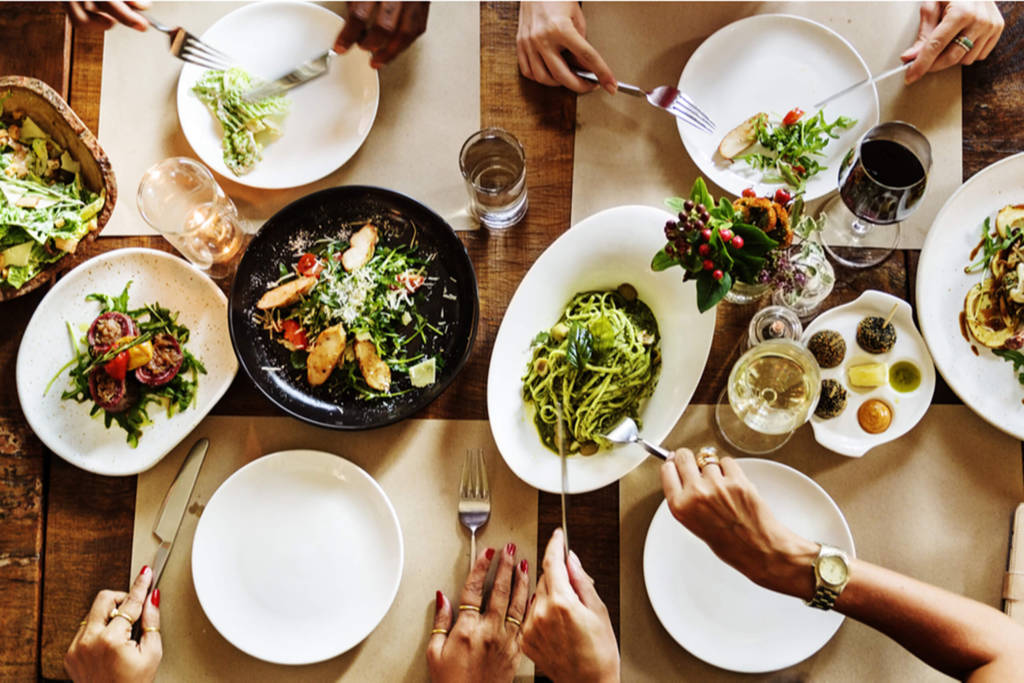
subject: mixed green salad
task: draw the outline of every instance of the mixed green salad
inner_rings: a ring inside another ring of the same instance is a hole
[[[283,96],[275,96],[252,102],[245,100],[242,95],[260,82],[240,68],[234,67],[226,70],[213,70],[205,72],[192,88],[193,93],[206,105],[221,124],[223,131],[222,143],[223,159],[227,167],[238,176],[251,172],[261,157],[261,152],[265,145],[280,136],[282,119],[289,109],[289,100]]]
[[[0,98],[0,288],[19,289],[48,265],[61,259],[65,254],[74,252],[80,240],[98,227],[96,217],[104,206],[105,193],[96,194],[85,187],[82,181],[79,164],[28,116],[20,112],[5,112]]]

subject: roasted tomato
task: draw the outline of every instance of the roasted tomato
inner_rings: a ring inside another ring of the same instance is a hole
[[[798,108],[794,108],[787,113],[783,119],[783,125],[789,126],[794,124],[800,120],[805,113],[802,109]]]
[[[323,263],[313,254],[307,252],[300,257],[297,265],[297,269],[300,274],[307,277],[318,277],[324,268]]]
[[[284,339],[296,349],[306,349],[308,346],[308,339],[305,330],[294,320],[289,319],[282,322],[282,330]]]
[[[103,366],[107,375],[117,380],[124,380],[128,369],[129,361],[129,352],[126,350],[121,352]]]
[[[419,273],[406,271],[399,274],[397,277],[398,282],[403,286],[408,293],[413,293],[425,282],[425,276]]]

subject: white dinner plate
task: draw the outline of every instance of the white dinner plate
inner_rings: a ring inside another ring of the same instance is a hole
[[[666,502],[662,502],[650,524],[644,548],[644,578],[652,607],[667,632],[691,654],[721,669],[749,673],[774,671],[801,662],[824,646],[836,632],[845,618],[840,613],[812,608],[799,599],[762,588],[717,558],[705,544],[673,518]],[[789,466],[767,460],[744,458],[737,461],[781,523],[810,540],[834,545],[854,556],[854,541],[843,514],[828,494],[813,480]]]
[[[41,301],[24,332],[17,358],[16,379],[19,401],[29,425],[48,448],[73,465],[99,475],[133,475],[151,468],[193,430],[223,395],[234,378],[238,365],[230,343],[227,322],[227,299],[218,287],[207,277],[180,258],[157,250],[134,248],[111,251],[87,260],[58,281]],[[147,410],[153,424],[144,427],[136,449],[126,443],[126,432],[115,423],[105,429],[102,417],[90,418],[92,404],[60,399],[63,391],[70,385],[66,369],[46,392],[47,385],[73,356],[68,329],[69,324],[78,340],[99,313],[99,305],[84,298],[92,292],[118,296],[130,279],[129,309],[153,302],[180,314],[178,321],[190,329],[190,341],[184,346],[204,364],[208,374],[198,376],[197,404],[169,418],[160,406],[152,405]]]
[[[834,368],[821,368],[821,379],[836,379],[847,390],[847,406],[836,418],[824,419],[812,414],[810,421],[817,442],[834,452],[858,458],[875,446],[894,440],[911,430],[922,418],[930,406],[935,386],[935,370],[926,344],[914,324],[912,308],[905,300],[876,290],[867,290],[852,302],[829,310],[819,316],[806,328],[802,339],[804,344],[819,330],[833,330],[841,333],[846,345],[846,353],[842,363]],[[910,361],[921,373],[921,384],[912,392],[898,392],[887,383],[872,389],[853,388],[847,379],[850,366],[882,361],[889,367],[901,361]],[[896,343],[888,353],[872,355],[860,348],[856,341],[856,329],[859,322],[870,315],[887,318],[894,305],[899,306],[891,322],[897,333]],[[856,413],[862,403],[871,399],[881,399],[891,407],[893,419],[888,429],[878,434],[868,433],[860,427]]]
[[[814,103],[870,75],[867,65],[852,45],[836,32],[819,23],[798,16],[769,14],[748,17],[729,24],[713,34],[700,45],[688,61],[679,80],[678,88],[689,95],[716,124],[715,132],[709,134],[681,121],[677,125],[685,148],[700,170],[718,186],[739,197],[744,188],[753,187],[758,195],[765,195],[784,185],[761,182],[761,172],[750,168],[745,162],[730,162],[717,154],[717,147],[726,133],[751,116],[761,111],[781,116],[798,106],[812,115]],[[816,199],[836,189],[839,162],[860,136],[878,122],[879,108],[876,88],[872,85],[859,88],[825,106],[825,119],[830,122],[840,115],[855,118],[857,123],[827,145],[822,163],[825,168],[806,182],[805,201]]]
[[[642,436],[658,444],[667,436],[683,412],[698,383],[708,357],[715,326],[715,312],[698,313],[694,282],[682,284],[683,271],[678,267],[655,273],[650,266],[654,254],[664,246],[664,224],[674,216],[661,209],[635,205],[611,208],[583,220],[552,243],[531,267],[511,300],[496,337],[489,368],[487,391],[489,422],[499,451],[515,474],[531,486],[550,493],[561,491],[561,464],[558,456],[543,445],[533,420],[533,409],[523,401],[522,378],[532,357],[531,342],[537,333],[552,328],[573,296],[582,291],[617,288],[621,283],[631,283],[657,319],[661,338],[662,365],[656,389],[641,410]],[[569,457],[568,480],[570,493],[588,492],[618,480],[648,457],[640,446],[630,445],[603,450],[592,456],[577,455]]]
[[[1018,381],[1011,365],[974,340],[963,337],[959,319],[967,292],[975,284],[985,279],[985,273],[966,274],[963,269],[971,262],[970,253],[980,241],[984,219],[991,216],[993,228],[996,212],[1005,205],[1024,203],[1024,154],[1017,154],[987,167],[973,176],[949,197],[933,223],[922,249],[916,279],[916,295],[921,329],[939,371],[959,398],[981,417],[997,428],[1019,439],[1024,439],[1024,387]]]
[[[205,71],[203,67],[185,63],[178,80],[177,105],[181,127],[192,148],[207,166],[226,178],[247,186],[268,189],[297,187],[322,178],[346,163],[357,151],[368,135],[376,115],[379,96],[379,80],[364,51],[355,50],[332,59],[328,74],[287,92],[291,105],[283,124],[283,135],[263,148],[262,158],[251,172],[238,177],[224,164],[221,146],[221,126],[209,110],[190,90]],[[260,2],[241,7],[218,20],[200,37],[204,42],[230,55],[251,74],[270,80],[330,48],[345,22],[341,17],[320,6],[298,2]]]
[[[269,454],[250,463],[232,474],[211,497],[196,528],[192,550],[192,574],[197,597],[209,621],[226,640],[253,657],[279,664],[307,664],[335,657],[360,643],[385,616],[396,595],[403,571],[403,542],[399,522],[391,502],[376,481],[361,468],[334,454],[308,450],[294,450]]]

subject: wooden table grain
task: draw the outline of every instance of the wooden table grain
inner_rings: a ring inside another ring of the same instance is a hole
[[[27,426],[16,397],[14,369],[21,333],[45,292],[39,291],[0,305],[0,681],[65,677],[62,658],[79,620],[98,589],[123,585],[130,561],[136,477],[106,478],[77,470],[47,451]],[[486,378],[493,342],[505,308],[527,269],[553,240],[569,227],[576,100],[568,91],[540,86],[519,77],[515,54],[516,4],[484,3],[481,13],[481,124],[502,126],[521,138],[527,153],[530,209],[523,225],[504,233],[460,233],[478,272],[481,311],[480,328],[472,357],[455,383],[419,417],[486,419]],[[90,128],[97,131],[104,34],[72,28],[58,3],[5,3],[0,20],[0,74],[22,74],[42,79],[64,95]],[[987,61],[963,69],[963,179],[992,163],[1024,149],[1024,6],[1006,2],[999,4],[1008,25],[1002,41]],[[619,596],[618,485],[572,498],[569,520],[578,554],[594,576],[618,630]],[[860,272],[839,269],[837,287],[825,305],[832,306],[850,301],[866,288],[876,288],[912,300],[918,252],[903,250],[877,268]],[[713,403],[739,350],[737,345],[756,306],[720,306],[714,345],[693,401]],[[236,415],[277,415],[278,411],[261,399],[242,372],[213,412]],[[74,257],[68,268],[104,251],[133,245],[173,251],[158,237],[100,238]],[[538,494],[539,548],[561,520],[558,496]],[[934,402],[949,403],[958,401],[941,380]]]

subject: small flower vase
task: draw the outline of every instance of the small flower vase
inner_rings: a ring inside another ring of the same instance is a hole
[[[804,322],[815,315],[820,306],[833,290],[835,279],[834,269],[828,260],[821,244],[817,241],[810,240],[790,246],[788,254],[791,276],[773,292],[772,303],[790,308]]]
[[[724,295],[723,299],[730,303],[738,305],[746,305],[755,303],[765,296],[771,290],[772,286],[770,283],[761,283],[753,284],[736,281],[728,292]]]

